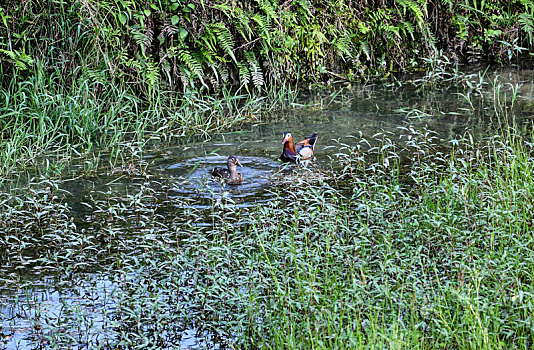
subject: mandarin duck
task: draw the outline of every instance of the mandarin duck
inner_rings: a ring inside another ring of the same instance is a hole
[[[218,178],[226,182],[227,184],[234,185],[240,184],[243,180],[242,176],[237,170],[237,165],[242,166],[242,165],[239,161],[238,157],[236,155],[232,155],[228,157],[227,164],[227,169],[217,167],[213,169],[211,173],[212,177]]]
[[[283,162],[291,162],[296,163],[301,160],[309,160],[313,155],[314,149],[314,145],[318,137],[318,133],[314,133],[307,138],[295,144],[292,135],[289,131],[285,131],[282,143],[283,145],[283,151],[279,158]]]

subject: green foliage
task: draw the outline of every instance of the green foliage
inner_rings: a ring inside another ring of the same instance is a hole
[[[317,82],[325,81],[333,74],[354,80],[425,65],[421,58],[433,58],[439,50],[449,57],[467,58],[473,55],[501,60],[514,58],[532,48],[533,19],[534,7],[529,0],[501,1],[450,1],[432,2],[425,0],[372,1],[350,4],[338,1],[299,1],[280,3],[268,0],[250,0],[236,3],[219,0],[208,2],[197,0],[186,3],[174,0],[103,0],[88,2],[78,0],[67,3],[50,1],[21,3],[11,0],[0,8],[0,56],[5,57],[0,64],[3,73],[13,69],[26,72],[23,76],[31,75],[33,61],[37,56],[49,67],[61,66],[67,68],[65,58],[75,67],[82,67],[74,74],[65,74],[66,82],[87,70],[107,70],[106,79],[125,78],[145,94],[151,86],[173,90],[189,87],[204,87],[215,93],[223,84],[246,85],[255,88],[280,80],[294,81],[298,71],[300,79]],[[224,82],[219,76],[228,71],[230,80]]]
[[[534,281],[534,235],[531,228],[534,220],[533,139],[504,124],[502,134],[477,143],[470,133],[444,147],[431,131],[405,128],[400,139],[388,133],[337,144],[329,180],[307,181],[276,188],[256,203],[206,184],[202,197],[189,198],[175,192],[169,197],[169,186],[176,186],[177,178],[161,172],[161,164],[145,176],[127,177],[127,171],[86,182],[77,178],[75,184],[47,181],[33,182],[14,191],[0,191],[0,258],[5,262],[4,299],[8,301],[0,319],[9,325],[13,319],[28,348],[53,347],[65,349],[134,348],[146,344],[147,348],[176,349],[192,343],[198,348],[275,349],[531,349],[533,344]],[[46,279],[44,287],[60,296],[44,303],[34,301],[42,292],[31,284]],[[14,348],[17,338],[5,337],[3,345]],[[136,170],[143,167],[142,158],[131,163]],[[51,305],[61,305],[61,312],[50,313]],[[78,190],[73,194],[64,193],[64,187]],[[38,270],[35,278],[27,273]]]
[[[0,83],[2,94],[21,103],[19,109],[6,105],[0,124],[0,130],[7,130],[14,125],[24,126],[21,135],[45,129],[59,138],[39,132],[42,144],[33,145],[36,150],[49,145],[50,140],[78,139],[86,143],[85,148],[106,144],[102,139],[106,134],[98,120],[70,106],[69,99],[85,105],[91,100],[98,112],[107,113],[114,108],[112,100],[135,96],[135,103],[125,108],[138,113],[121,113],[131,119],[123,124],[141,130],[162,120],[178,120],[181,127],[188,123],[184,115],[177,116],[174,111],[181,108],[171,96],[175,94],[210,95],[225,101],[229,91],[247,91],[251,100],[278,87],[306,83],[322,83],[340,79],[352,81],[387,77],[390,73],[413,69],[435,69],[432,63],[446,56],[456,62],[480,57],[500,61],[511,60],[533,49],[534,6],[530,0],[500,1],[430,1],[422,0],[380,1],[376,0],[355,2],[306,0],[283,2],[268,0],[225,1],[133,0],[60,1],[6,0],[0,7]],[[15,155],[18,148],[33,154],[28,139],[9,140],[4,136],[6,154]],[[211,120],[202,131],[218,129],[220,117],[192,117],[191,125],[200,125],[200,120]],[[81,127],[72,119],[72,131],[65,128],[65,116],[84,116]],[[142,111],[156,119],[153,123],[135,120]],[[25,106],[27,89],[39,102]],[[44,112],[59,113],[64,107],[70,110],[62,116],[52,117]]]

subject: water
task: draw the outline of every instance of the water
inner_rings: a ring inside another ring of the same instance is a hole
[[[114,272],[114,256],[144,254],[149,250],[142,244],[165,244],[158,235],[144,229],[143,223],[156,219],[168,230],[181,237],[186,233],[178,232],[184,210],[206,211],[193,225],[210,225],[209,215],[214,200],[230,199],[237,208],[267,205],[274,191],[285,191],[277,180],[293,172],[281,167],[277,159],[282,150],[283,131],[290,131],[299,140],[315,132],[320,133],[316,149],[316,167],[328,168],[337,151],[338,141],[354,144],[362,138],[371,139],[379,133],[396,140],[409,128],[427,128],[436,132],[445,142],[470,131],[481,137],[493,134],[501,121],[496,120],[493,90],[489,83],[484,86],[484,99],[478,98],[474,91],[453,86],[430,90],[407,85],[403,87],[359,86],[337,94],[333,100],[325,96],[335,91],[325,91],[305,98],[313,106],[271,116],[264,121],[245,125],[240,130],[216,135],[210,140],[181,140],[177,144],[150,148],[143,156],[146,171],[128,174],[104,170],[101,176],[64,182],[61,187],[69,193],[67,199],[78,229],[87,228],[85,234],[98,236],[95,240],[107,240],[108,252],[89,252],[82,256],[95,257],[89,263],[90,267],[75,267],[72,274],[62,275],[51,273],[34,261],[5,263],[0,264],[0,349],[30,348],[53,345],[52,333],[60,330],[73,338],[80,348],[100,346],[106,348],[105,338],[114,339],[121,335],[111,330],[123,291],[117,290],[117,283],[125,276]],[[534,103],[534,75],[530,69],[511,69],[500,70],[501,92],[510,97],[517,85],[517,96],[515,114],[519,125],[530,124]],[[124,229],[118,229],[101,213],[96,213],[86,205],[96,193],[109,193],[109,198],[101,198],[102,202],[122,201],[121,194],[129,196],[123,211],[109,215],[124,215]],[[238,169],[246,180],[239,186],[222,185],[208,176],[212,168],[225,166],[227,157],[232,154],[239,155],[243,167]],[[181,348],[202,348],[206,346],[195,327],[182,329]],[[138,218],[132,209],[138,199],[140,204],[148,197],[153,198],[147,208],[148,219]],[[111,225],[115,236],[101,235]],[[134,198],[144,186],[148,188],[139,199]],[[130,271],[127,276],[134,278],[139,271]],[[485,81],[493,81],[492,75]]]

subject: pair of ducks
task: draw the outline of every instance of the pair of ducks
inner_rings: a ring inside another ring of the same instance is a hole
[[[283,162],[288,162],[297,163],[301,160],[309,160],[313,156],[314,146],[318,136],[318,133],[314,133],[307,138],[295,144],[291,133],[287,131],[288,132],[284,132],[282,143],[284,147],[279,159]],[[211,175],[216,178],[223,180],[228,184],[233,185],[239,184],[243,181],[243,177],[237,170],[237,165],[243,167],[236,155],[230,155],[227,161],[227,169],[221,168],[216,168],[212,170]]]

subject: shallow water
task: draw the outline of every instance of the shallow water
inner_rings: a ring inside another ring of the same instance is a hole
[[[88,226],[95,214],[85,204],[94,193],[107,191],[112,194],[136,194],[148,179],[152,182],[151,195],[159,199],[169,199],[175,206],[153,208],[171,229],[185,207],[209,211],[215,199],[230,198],[237,208],[267,204],[274,191],[284,190],[277,185],[276,179],[291,170],[282,169],[277,159],[282,149],[282,133],[290,130],[296,139],[304,138],[314,132],[320,133],[316,149],[316,167],[328,168],[337,151],[338,141],[354,145],[362,138],[371,139],[380,133],[395,140],[405,133],[405,128],[426,128],[435,132],[445,143],[470,131],[481,137],[492,135],[501,123],[494,116],[495,103],[490,83],[484,86],[484,99],[475,97],[474,91],[453,86],[436,90],[423,89],[407,85],[403,87],[373,85],[353,87],[335,95],[334,99],[327,97],[335,91],[323,91],[306,97],[305,102],[312,106],[272,116],[264,121],[243,126],[240,130],[216,135],[210,140],[182,140],[165,148],[155,147],[143,155],[146,168],[144,175],[128,175],[104,171],[102,176],[63,182],[62,188],[68,192],[67,200],[79,227]],[[95,346],[99,332],[104,332],[112,319],[111,315],[118,307],[114,299],[115,277],[103,259],[101,268],[96,261],[92,272],[73,276],[57,276],[30,264],[10,265],[0,263],[0,349],[35,348],[42,341],[37,337],[44,332],[43,325],[35,323],[36,313],[46,313],[51,325],[63,319],[65,333],[91,335],[87,341],[80,339],[80,348]],[[519,125],[531,125],[534,108],[534,75],[532,70],[510,68],[499,71],[502,91],[511,96],[513,87],[517,85],[516,118]],[[209,177],[212,167],[225,167],[227,155],[238,154],[243,167],[238,169],[246,180],[239,186],[222,185]],[[120,248],[127,255],[143,248],[132,247],[142,235],[149,235],[140,228],[122,233],[131,239],[128,247]],[[198,342],[193,328],[183,330],[182,348],[203,348],[206,344]],[[81,330],[70,328],[69,323],[78,318],[90,320]],[[207,216],[205,221],[194,222],[195,225],[211,225]],[[130,211],[124,210],[126,221],[133,220]],[[472,97],[472,107],[464,97],[469,93]],[[492,81],[492,76],[488,75],[487,81]]]

